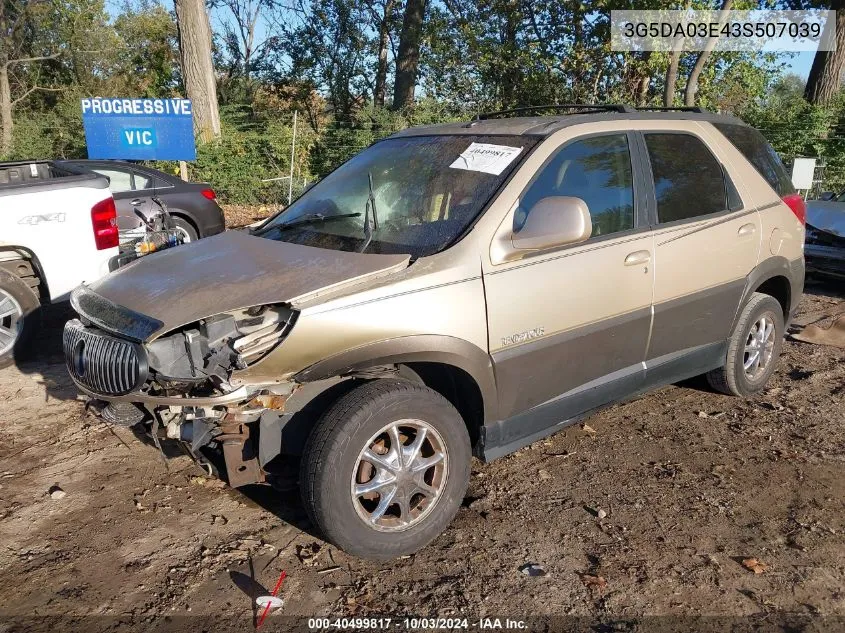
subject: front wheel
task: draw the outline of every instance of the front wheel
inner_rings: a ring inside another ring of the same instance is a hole
[[[364,558],[384,560],[415,552],[437,537],[449,524],[460,506],[469,481],[471,451],[467,429],[460,415],[448,401],[435,391],[407,381],[382,379],[366,383],[344,395],[325,413],[307,441],[301,465],[300,482],[304,505],[311,519],[329,540],[350,554]]]
[[[775,370],[782,346],[784,334],[784,317],[781,305],[771,296],[760,293],[754,293],[741,312],[731,336],[725,365],[706,374],[711,386],[724,393],[747,398],[763,390],[767,382]]]

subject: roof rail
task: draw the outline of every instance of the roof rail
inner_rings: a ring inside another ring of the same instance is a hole
[[[698,106],[683,106],[671,107],[649,106],[635,108],[639,111],[646,111],[669,112],[674,111],[698,113],[709,113],[709,111]]]
[[[630,106],[619,104],[610,104],[606,105],[594,104],[551,104],[553,105],[532,106],[522,107],[497,111],[481,113],[477,114],[473,120],[477,121],[503,117],[503,116],[548,110],[578,110],[604,112],[631,113],[637,110]]]

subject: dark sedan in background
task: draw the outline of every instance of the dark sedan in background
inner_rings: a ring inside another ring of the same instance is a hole
[[[845,193],[838,195],[825,193],[822,200],[807,201],[806,224],[805,257],[807,272],[840,277],[845,277]]]
[[[118,216],[118,226],[121,233],[126,234],[140,229],[142,223],[134,211],[135,207],[146,212],[156,209],[151,197],[157,196],[166,204],[177,228],[181,232],[185,243],[222,232],[225,228],[223,211],[216,201],[216,194],[209,184],[188,182],[164,172],[132,163],[113,160],[71,160],[64,163],[92,170],[108,177]]]

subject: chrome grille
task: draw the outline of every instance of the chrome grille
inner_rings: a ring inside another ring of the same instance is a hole
[[[95,328],[86,327],[76,318],[64,325],[63,344],[67,368],[73,378],[79,383],[94,392],[106,395],[123,395],[141,386],[147,377],[148,369],[145,352],[141,346],[130,341],[113,337]]]

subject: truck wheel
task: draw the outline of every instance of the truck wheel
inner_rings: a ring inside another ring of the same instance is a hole
[[[3,270],[0,270],[0,369],[9,366],[22,357],[30,338],[37,328],[40,312],[40,302],[38,296],[23,280]]]
[[[457,410],[438,393],[426,387],[402,380],[382,379],[366,383],[347,393],[328,409],[310,435],[301,461],[300,484],[304,505],[312,521],[332,543],[349,553],[362,558],[384,560],[416,552],[437,537],[450,523],[459,507],[467,487],[470,473],[471,448],[466,427]]]
[[[754,293],[742,311],[729,341],[726,363],[723,367],[712,371],[707,374],[708,381],[712,387],[726,394],[748,398],[763,390],[774,371],[781,351],[784,333],[784,321],[783,310],[778,301],[769,295],[761,293]]]

